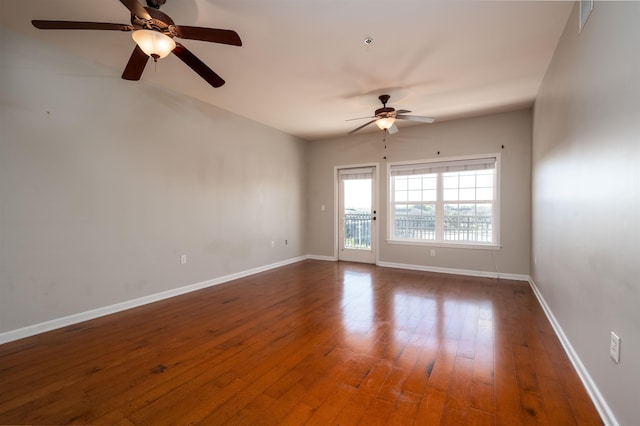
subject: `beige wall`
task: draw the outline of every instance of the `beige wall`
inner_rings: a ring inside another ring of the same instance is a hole
[[[621,425],[640,425],[639,397],[640,393],[640,73],[640,2],[597,2],[583,32],[578,33],[578,6],[574,9],[543,83],[534,110],[533,162],[532,277],[574,349]],[[611,330],[621,335],[621,361],[618,366],[609,358],[608,347]]]
[[[123,81],[119,77],[121,70],[102,67],[3,29],[0,74],[0,333],[282,261],[304,255],[305,175],[306,142],[203,103],[146,84]],[[187,254],[187,265],[180,265],[180,255]],[[185,78],[198,78],[189,71],[185,68]],[[216,89],[203,85],[215,97]]]
[[[443,268],[485,272],[498,273],[529,276],[531,109],[512,112],[434,124],[401,128],[399,133],[387,137],[387,149],[383,145],[381,132],[357,134],[342,138],[310,142],[309,147],[308,251],[311,255],[333,257],[336,244],[334,237],[334,166],[364,163],[378,163],[380,171],[378,201],[380,241],[379,261],[383,263],[405,264],[420,267]],[[436,158],[441,157],[451,157],[475,154],[501,153],[501,250],[489,250],[436,247],[436,257],[430,257],[430,247],[387,244],[387,204],[387,162]],[[326,206],[325,211],[320,210],[322,205]]]

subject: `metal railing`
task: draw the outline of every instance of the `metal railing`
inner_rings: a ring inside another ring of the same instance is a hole
[[[345,226],[345,236],[344,247],[346,248],[359,249],[371,249],[371,214],[356,213],[358,214],[344,214]]]
[[[481,216],[462,216],[452,215],[446,217],[444,221],[444,241],[461,241],[484,242],[492,242],[493,236],[492,220],[491,217]],[[436,223],[435,216],[421,215],[404,215],[395,217],[395,238],[418,240],[436,240]]]
[[[492,242],[493,238],[492,218],[484,216],[450,216],[445,217],[444,228],[444,241],[461,241],[484,242]]]
[[[435,216],[419,215],[403,215],[395,217],[395,237],[397,238],[419,240],[435,240]]]
[[[493,237],[492,217],[480,216],[461,216],[453,215],[445,217],[444,226],[444,241],[492,242]],[[395,217],[395,238],[417,240],[436,240],[436,225],[435,216],[419,215],[404,215]],[[345,248],[362,249],[371,249],[371,214],[357,214],[345,214],[345,239],[344,244]]]

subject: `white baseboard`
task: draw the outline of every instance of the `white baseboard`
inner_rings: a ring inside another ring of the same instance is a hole
[[[93,319],[184,294],[276,268],[301,261],[307,259],[325,261],[337,261],[338,259],[332,256],[306,255],[236,273],[162,292],[87,311],[58,318],[18,329],[0,333],[0,344],[6,343]],[[379,262],[377,266],[444,273],[527,281],[529,277],[513,274],[498,274],[490,272],[440,268],[406,264]]]
[[[307,255],[307,259],[313,260],[330,261],[336,261],[339,260],[335,257],[331,256],[311,255]]]
[[[377,266],[386,267],[431,272],[479,277],[525,281],[529,281],[529,276],[517,274],[499,273],[487,271],[479,271],[459,269],[435,267],[430,266],[406,264],[386,262],[379,262]]]
[[[532,278],[529,277],[528,282],[560,341],[565,351],[588,393],[603,421],[607,425],[617,425],[619,424],[610,408],[575,351],[570,342]]]
[[[49,331],[122,311],[195,291],[280,267],[307,259],[307,255],[298,257],[275,263],[254,268],[240,272],[209,280],[150,295],[103,307],[59,318],[18,329],[0,333],[0,344],[6,343]]]

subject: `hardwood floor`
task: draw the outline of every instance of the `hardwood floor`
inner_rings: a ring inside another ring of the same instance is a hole
[[[144,425],[200,423],[204,424],[413,425],[507,425],[530,424],[555,425],[603,424],[527,283],[382,268],[370,265],[336,262],[305,261],[243,279],[0,346],[0,424],[99,424]]]

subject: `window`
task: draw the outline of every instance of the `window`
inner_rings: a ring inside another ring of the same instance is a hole
[[[486,157],[462,158],[435,161],[426,161],[418,163],[389,163],[390,188],[389,229],[390,240],[400,242],[485,245],[492,246],[498,245],[497,236],[498,223],[497,186],[497,175],[499,160],[499,154]]]

